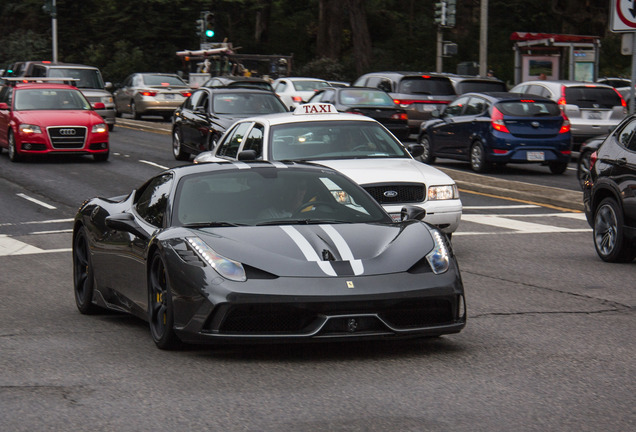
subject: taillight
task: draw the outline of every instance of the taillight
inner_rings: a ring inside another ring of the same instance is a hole
[[[427,104],[449,104],[450,102],[451,101],[441,100],[423,100],[403,99],[393,99],[394,103],[403,107],[416,103]]]
[[[590,172],[598,159],[598,155],[597,151],[594,151],[590,156],[590,161],[589,166]]]
[[[570,122],[568,118],[565,114],[566,113],[562,112],[563,122],[561,127],[559,131],[559,134],[570,132],[571,126]]]
[[[491,120],[492,118],[492,125],[495,130],[506,133],[510,133],[504,122],[503,118],[503,114],[495,107],[494,108],[493,106]]]
[[[622,104],[623,108],[627,108],[627,104],[625,100],[621,94],[615,89],[617,88],[613,88],[615,92],[616,92],[619,97],[621,101],[621,106]]]
[[[408,115],[405,113],[396,113],[391,116],[391,119],[396,120],[400,120],[407,121],[408,119]]]
[[[185,91],[181,92],[181,94],[183,97],[187,97],[191,96],[192,93],[188,91]]]
[[[152,97],[156,96],[157,92],[155,91],[143,90],[145,91],[139,91],[140,95],[144,96],[148,96]]]
[[[565,90],[565,86],[561,86],[561,96],[558,100],[557,103],[560,105],[566,105]]]
[[[292,101],[294,102],[301,103],[303,102],[302,97],[298,96],[292,96]]]

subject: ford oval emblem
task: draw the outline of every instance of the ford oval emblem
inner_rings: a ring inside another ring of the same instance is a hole
[[[394,198],[398,196],[398,191],[388,190],[384,192],[383,195],[388,198]]]

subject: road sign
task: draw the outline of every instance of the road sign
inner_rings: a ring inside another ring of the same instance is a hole
[[[611,15],[610,13],[611,29],[612,32],[636,32],[636,0],[611,0]]]

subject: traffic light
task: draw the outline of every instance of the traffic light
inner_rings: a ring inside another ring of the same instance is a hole
[[[211,12],[207,12],[204,16],[205,26],[205,34],[206,40],[212,39],[214,37],[215,33],[215,14]]]
[[[204,36],[205,28],[205,24],[203,19],[199,19],[197,20],[196,21],[196,25],[195,29],[196,31],[196,35],[201,38]]]
[[[434,22],[439,26],[446,26],[447,16],[447,5],[445,0],[443,1],[437,2],[434,4],[435,8],[434,15]]]
[[[456,23],[456,0],[446,0],[446,26],[449,27],[454,27]]]

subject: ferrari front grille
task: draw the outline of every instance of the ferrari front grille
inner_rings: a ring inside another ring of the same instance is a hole
[[[84,147],[88,128],[79,126],[65,126],[63,127],[50,127],[47,129],[51,144],[54,149],[80,149]]]
[[[381,204],[402,203],[416,203],[424,201],[426,194],[426,185],[417,183],[409,184],[399,183],[397,184],[383,184],[365,185],[364,188],[375,200]]]

